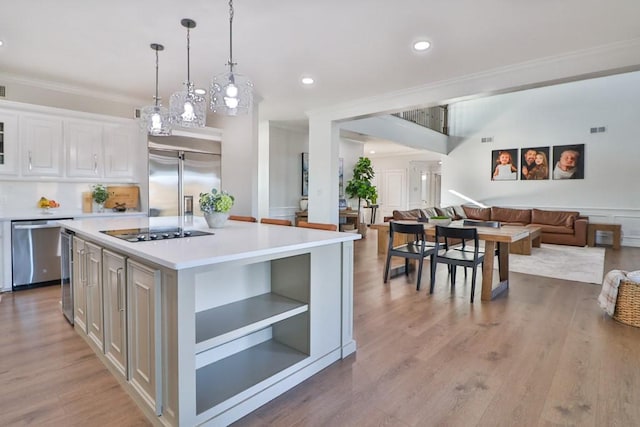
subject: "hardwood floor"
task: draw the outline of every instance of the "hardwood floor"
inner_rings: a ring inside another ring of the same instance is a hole
[[[415,275],[397,277],[382,284],[383,257],[376,254],[376,230],[370,230],[367,239],[356,242],[354,327],[358,348],[356,354],[333,365],[236,423],[240,426],[327,426],[370,426],[375,425],[416,426],[613,425],[640,425],[640,329],[620,324],[603,315],[596,302],[600,286],[513,273],[509,293],[490,303],[469,303],[469,280],[460,273],[453,293],[446,284],[446,269],[439,269],[437,291],[430,297],[427,286],[415,292]],[[0,390],[0,425],[66,425],[127,426],[150,425],[130,398],[60,313],[58,286],[0,295]],[[620,251],[606,250],[605,271],[615,268],[639,270],[640,248],[624,248]],[[428,266],[423,273],[423,282],[428,283]]]

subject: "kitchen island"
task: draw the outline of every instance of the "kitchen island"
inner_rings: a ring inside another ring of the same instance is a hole
[[[134,218],[61,221],[62,228],[73,233],[73,267],[74,317],[76,330],[92,347],[154,423],[160,425],[228,425],[336,361],[354,352],[356,347],[353,337],[353,242],[359,235],[263,224],[229,221],[223,229],[208,229],[202,218],[194,217],[189,221],[179,218]],[[108,235],[101,231],[168,226],[211,232],[210,235],[131,242]]]

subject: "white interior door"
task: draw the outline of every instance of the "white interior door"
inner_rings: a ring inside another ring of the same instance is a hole
[[[403,170],[384,170],[382,173],[382,185],[379,203],[379,212],[376,219],[378,222],[382,222],[384,217],[392,215],[393,210],[406,210],[406,170],[402,169]]]

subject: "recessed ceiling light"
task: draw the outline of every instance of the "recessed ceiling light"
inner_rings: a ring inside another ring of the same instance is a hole
[[[376,152],[375,150],[372,150],[368,153],[373,154],[377,153]]]
[[[305,76],[307,77],[302,77],[301,82],[302,84],[307,85],[311,85],[314,83],[314,79],[311,77]]]
[[[0,47],[4,45],[4,41],[2,40],[0,40]]]
[[[419,51],[424,51],[430,48],[431,44],[429,41],[423,40],[418,41],[414,42],[413,46],[414,50]]]
[[[206,90],[201,88],[198,88],[194,90],[195,93],[199,95],[204,95],[206,94]]]

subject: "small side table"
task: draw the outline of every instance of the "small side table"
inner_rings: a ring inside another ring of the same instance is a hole
[[[362,207],[366,209],[371,209],[371,213],[369,225],[371,225],[375,223],[376,218],[377,208],[380,206],[376,204],[374,205],[370,205]]]
[[[621,232],[621,224],[589,223],[588,228],[587,242],[588,246],[593,247],[595,246],[595,237],[596,231],[609,232],[613,233],[613,249],[620,250]]]

